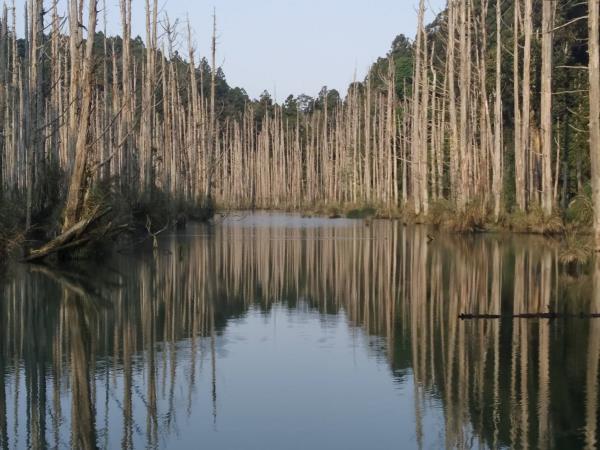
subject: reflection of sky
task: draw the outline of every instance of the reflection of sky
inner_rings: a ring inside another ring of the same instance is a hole
[[[409,448],[416,445],[414,421],[414,403],[411,376],[403,386],[395,386],[387,365],[370,352],[363,331],[349,327],[344,316],[324,318],[316,312],[312,312],[276,307],[267,316],[252,309],[246,318],[230,322],[224,335],[226,356],[220,351],[217,361],[218,418],[215,432],[211,417],[210,355],[205,355],[204,366],[192,416],[186,422],[198,433],[182,433],[181,448],[192,448],[200,439],[207,448],[224,449],[372,449]],[[433,414],[441,424],[442,417]],[[434,434],[427,439],[440,438]],[[429,423],[435,417],[427,417]]]
[[[325,317],[300,305],[299,309],[291,310],[283,306],[274,307],[267,315],[252,308],[244,318],[230,321],[223,335],[216,338],[217,422],[213,423],[210,339],[204,339],[196,349],[196,383],[191,400],[191,414],[187,416],[191,367],[191,344],[189,340],[176,345],[177,365],[173,393],[174,417],[167,416],[171,386],[158,383],[160,445],[165,448],[249,449],[367,449],[416,448],[413,378],[409,375],[401,385],[394,382],[387,363],[368,348],[369,341],[360,329],[349,326],[344,315]],[[102,446],[108,436],[108,448],[120,448],[123,432],[123,369],[110,373],[107,396],[105,370],[98,368],[96,372],[96,396],[98,440]],[[133,370],[134,447],[145,447],[147,417],[146,400],[147,364],[138,360]],[[443,441],[443,419],[438,405],[434,404],[425,409],[424,423],[426,447],[439,447]],[[156,366],[161,381],[164,368],[170,373],[170,351],[156,353]],[[62,392],[63,416],[70,418],[70,395]],[[14,417],[20,417],[22,427],[27,413],[13,414],[9,403],[9,429],[14,429]],[[70,419],[62,424],[62,443],[68,445]],[[20,382],[22,396],[26,392],[23,375]],[[9,393],[15,379],[11,376],[7,384]],[[49,441],[54,442],[49,430]],[[19,402],[24,409],[26,402]]]

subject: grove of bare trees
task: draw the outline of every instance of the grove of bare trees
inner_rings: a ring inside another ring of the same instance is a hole
[[[174,203],[229,208],[309,209],[317,205],[366,205],[421,217],[435,215],[441,205],[458,215],[471,214],[496,223],[508,214],[540,212],[542,218],[564,215],[575,199],[588,198],[600,205],[600,82],[598,72],[598,0],[589,0],[588,5],[561,0],[452,0],[430,25],[425,24],[426,3],[419,1],[416,39],[406,47],[410,61],[409,74],[393,52],[373,66],[364,82],[353,82],[345,96],[326,89],[305,105],[290,96],[285,104],[277,105],[266,95],[253,102],[246,95],[233,111],[224,111],[217,61],[217,22],[215,14],[210,67],[206,59],[198,60],[189,23],[186,30],[160,13],[158,2],[146,0],[146,39],[132,37],[130,0],[120,0],[121,37],[107,37],[105,2],[69,0],[67,11],[61,11],[57,1],[28,0],[24,12],[5,4],[0,21],[0,179],[2,202],[22,205],[24,226],[27,230],[60,209],[60,229],[66,231],[86,215],[96,186],[107,186],[134,206],[164,196]],[[25,34],[18,36],[16,14],[25,13]],[[600,244],[600,210],[597,206],[594,221]],[[189,47],[181,53],[181,41]]]

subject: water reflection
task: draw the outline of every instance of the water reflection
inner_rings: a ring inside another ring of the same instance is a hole
[[[504,315],[537,312],[600,312],[600,267],[560,263],[556,246],[540,238],[461,237],[440,235],[432,240],[425,228],[407,228],[391,222],[306,221],[300,225],[286,218],[283,225],[273,218],[256,217],[188,230],[188,234],[164,237],[157,252],[136,250],[135,254],[119,256],[103,267],[88,267],[88,272],[19,266],[11,268],[11,276],[2,288],[0,315],[0,448],[169,448],[175,440],[191,442],[206,438],[195,421],[200,410],[210,418],[210,430],[219,436],[222,416],[219,396],[229,392],[220,382],[218,365],[240,357],[227,334],[256,313],[268,328],[273,310],[283,307],[289,317],[316,310],[323,323],[342,318],[366,340],[366,351],[377,361],[384,361],[401,393],[389,392],[389,398],[410,398],[413,440],[389,442],[366,425],[361,434],[385,448],[413,446],[419,448],[596,448],[598,423],[598,360],[600,349],[600,320],[457,320],[461,313]],[[365,405],[365,419],[381,405]],[[341,438],[339,448],[353,448],[353,441]],[[248,373],[248,390],[257,383]],[[437,419],[443,430],[431,430]],[[213,448],[219,447],[219,438],[212,438]],[[312,405],[317,416],[323,405]]]

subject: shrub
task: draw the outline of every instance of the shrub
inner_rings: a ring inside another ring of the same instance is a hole
[[[456,214],[456,211],[453,205],[449,200],[443,199],[439,199],[432,202],[430,206],[429,213],[429,220],[433,225],[437,226],[441,226],[448,223]]]
[[[571,201],[567,209],[566,216],[567,221],[579,226],[587,227],[592,226],[594,210],[592,200],[590,196],[585,194],[580,194]]]
[[[528,213],[520,211],[514,212],[508,217],[508,225],[510,229],[517,232],[528,233],[528,232],[542,234],[563,234],[565,230],[563,220],[557,212],[553,213],[551,216],[547,216],[539,206],[533,206]]]
[[[370,218],[376,215],[377,211],[376,208],[370,206],[366,206],[361,208],[352,209],[347,212],[346,217],[350,219],[361,219]]]

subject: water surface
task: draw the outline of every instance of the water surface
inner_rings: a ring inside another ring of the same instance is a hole
[[[309,219],[286,215],[255,214],[227,216],[210,226],[192,225],[185,232],[162,236],[157,252],[141,245],[102,263],[60,270],[24,265],[10,266],[0,285],[0,449],[43,448],[285,449],[596,448],[598,429],[598,379],[600,348],[600,319],[459,321],[459,313],[510,315],[525,312],[600,312],[599,273],[592,266],[561,262],[559,245],[539,237],[454,236],[392,222]]]

